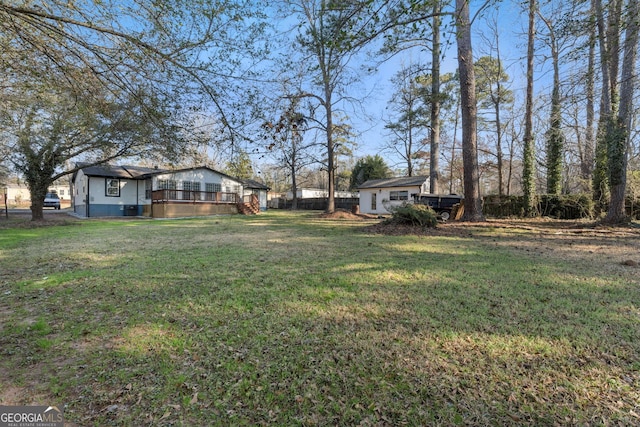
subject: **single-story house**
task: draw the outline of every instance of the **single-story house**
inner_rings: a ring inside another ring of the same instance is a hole
[[[31,194],[25,183],[21,182],[16,183],[8,183],[4,189],[0,187],[0,194],[6,194],[8,205],[14,207],[29,207],[31,204]],[[56,183],[48,188],[48,192],[56,192],[59,196],[63,207],[69,207],[70,203],[70,187],[67,185],[60,185]]]
[[[215,214],[254,213],[266,209],[266,194],[270,188],[254,181],[243,181],[214,170],[205,166],[175,170],[171,170],[134,166],[117,166],[105,164],[81,168],[73,175],[72,184],[73,211],[78,215],[86,217],[123,216],[144,216],[158,218],[164,218],[211,215]]]
[[[361,213],[370,214],[389,214],[387,206],[401,205],[404,202],[413,202],[415,194],[426,193],[429,185],[427,176],[414,176],[412,177],[400,177],[369,180],[361,184],[358,188],[360,195],[359,209]]]
[[[296,190],[297,199],[322,198],[328,198],[328,190],[324,189],[314,188],[307,188],[303,187]],[[355,194],[349,191],[334,191],[334,197],[339,198],[347,198],[356,196]],[[290,189],[285,196],[287,200],[293,200],[293,193]]]

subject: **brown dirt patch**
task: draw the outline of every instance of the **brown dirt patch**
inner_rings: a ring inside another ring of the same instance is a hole
[[[20,228],[27,229],[45,227],[53,225],[69,225],[79,222],[78,218],[70,215],[63,211],[57,211],[45,210],[43,213],[44,219],[40,221],[32,221],[30,211],[25,210],[21,210],[18,212],[10,211],[7,217],[3,209],[0,213],[0,229],[15,228]]]
[[[640,282],[640,225],[636,223],[617,227],[603,226],[594,222],[545,219],[495,219],[484,222],[453,222],[441,223],[435,228],[424,228],[401,225],[379,223],[365,227],[365,231],[377,234],[396,235],[438,236],[479,239],[489,245],[509,248],[533,257],[540,257],[578,264],[584,263],[614,274],[620,274]]]
[[[375,219],[379,217],[375,215],[355,213],[342,209],[338,209],[331,213],[326,213],[320,214],[320,218],[327,219],[347,219],[351,220],[368,219]]]

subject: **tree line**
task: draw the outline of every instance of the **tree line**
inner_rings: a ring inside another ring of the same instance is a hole
[[[32,194],[34,220],[42,218],[41,200],[54,179],[74,172],[79,160],[92,165],[124,157],[156,162],[216,161],[246,163],[247,153],[273,161],[296,189],[298,175],[315,163],[324,172],[329,196],[328,211],[334,210],[333,197],[337,182],[348,182],[349,170],[341,170],[339,158],[351,156],[359,132],[353,119],[367,111],[366,80],[386,61],[407,51],[420,52],[418,61],[401,68],[394,77],[382,155],[398,158],[406,175],[427,170],[432,192],[462,191],[465,196],[465,220],[482,220],[481,183],[493,182],[483,190],[506,195],[522,191],[527,202],[527,215],[535,214],[535,193],[588,192],[607,209],[605,222],[625,221],[624,198],[627,193],[629,160],[636,143],[638,44],[638,0],[585,0],[513,3],[489,2],[477,5],[467,1],[295,0],[261,3],[253,1],[183,0],[73,3],[56,1],[0,3],[0,27],[3,107],[0,118],[2,163],[22,174]],[[495,12],[506,5],[521,13],[521,56],[505,59],[501,37],[509,30]],[[507,70],[522,70],[524,93],[513,89],[513,74]],[[441,71],[446,56],[456,57],[456,70]],[[482,33],[473,32],[482,24]]]

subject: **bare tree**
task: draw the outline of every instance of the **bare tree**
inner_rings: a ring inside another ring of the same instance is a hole
[[[308,127],[309,120],[300,107],[300,99],[296,97],[288,97],[288,105],[275,122],[267,121],[262,126],[268,143],[267,148],[268,152],[272,154],[280,164],[284,165],[287,175],[291,181],[292,203],[292,209],[297,209],[298,177],[301,170],[316,162],[314,156],[309,156],[309,150],[314,147],[316,143],[305,143],[304,135]]]
[[[414,175],[416,154],[424,150],[427,145],[426,132],[430,124],[427,118],[428,107],[424,102],[430,98],[430,94],[425,94],[424,85],[430,82],[425,82],[424,69],[420,64],[411,64],[407,66],[402,66],[392,80],[395,90],[388,104],[388,109],[395,113],[393,120],[386,123],[385,128],[391,132],[391,138],[382,150],[393,152],[400,158],[406,167],[406,173],[409,177]]]
[[[369,24],[368,20],[360,20],[369,11],[367,2],[334,1],[330,2],[322,0],[298,0],[289,2],[290,9],[299,19],[299,32],[296,42],[304,56],[303,60],[312,65],[308,71],[309,89],[300,95],[315,100],[322,111],[322,120],[318,115],[314,115],[316,124],[321,127],[324,137],[326,152],[326,165],[328,177],[328,193],[327,212],[333,212],[335,208],[336,144],[336,125],[333,118],[339,107],[346,99],[344,91],[356,78],[350,71],[349,64],[371,37],[365,37],[363,41],[354,39],[352,34],[359,34],[364,26]]]

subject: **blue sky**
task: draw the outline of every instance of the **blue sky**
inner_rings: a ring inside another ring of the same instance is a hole
[[[501,55],[508,72],[513,80],[512,88],[516,91],[524,91],[525,62],[521,59],[526,53],[526,38],[518,33],[526,32],[527,18],[525,14],[521,14],[520,5],[509,2],[503,2],[488,10],[474,22],[473,37],[474,60],[485,54],[487,48],[483,46],[481,34],[490,35],[484,16],[495,16],[498,22]],[[362,132],[359,139],[359,146],[355,153],[357,157],[378,153],[385,142],[387,134],[382,121],[387,115],[385,110],[393,89],[390,80],[397,71],[401,69],[403,63],[408,65],[411,61],[430,64],[431,52],[414,50],[399,54],[381,66],[377,74],[366,79],[365,84],[376,88],[377,96],[367,101],[369,114],[381,119],[376,126],[358,121],[358,127]],[[447,39],[450,43],[441,66],[441,73],[455,72],[458,66],[455,39],[450,35],[442,35],[443,44]],[[472,2],[472,15],[475,11],[473,7],[477,2]]]
[[[403,66],[415,61],[430,65],[431,53],[427,50],[414,49],[399,53],[391,59],[381,64],[375,74],[364,77],[359,85],[354,85],[354,98],[362,99],[363,94],[369,94],[363,103],[368,119],[347,107],[344,112],[348,117],[354,131],[358,135],[356,141],[358,145],[354,153],[356,159],[369,155],[378,154],[389,139],[389,135],[385,128],[385,121],[390,118],[386,109],[394,89],[390,80]],[[490,5],[475,21],[472,29],[474,60],[490,53],[484,39],[493,37],[486,22],[496,19],[499,32],[500,54],[507,71],[512,80],[510,87],[514,91],[517,101],[524,98],[526,67],[525,57],[526,52],[527,12],[522,10],[523,5],[518,2],[504,1]],[[442,43],[447,47],[441,67],[441,74],[454,72],[457,68],[457,48],[453,34],[442,34]],[[534,90],[538,92],[551,91],[543,82],[545,78],[540,65],[536,75],[537,81]],[[385,157],[391,166],[401,165],[401,160],[385,152]],[[475,15],[481,2],[472,0],[471,5],[471,14]],[[458,129],[456,138],[459,142],[461,132]],[[451,135],[454,131],[449,126],[446,130]]]

